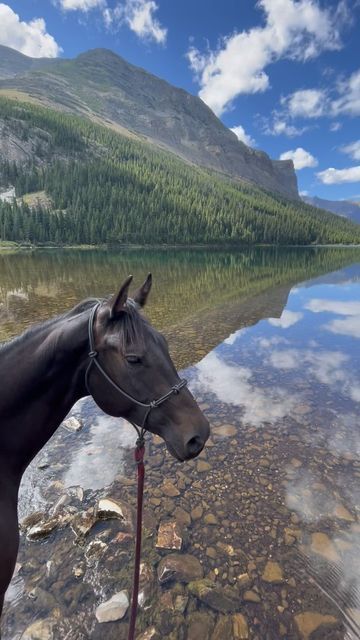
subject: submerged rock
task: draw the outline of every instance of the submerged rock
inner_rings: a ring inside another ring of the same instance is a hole
[[[167,522],[160,523],[157,539],[156,546],[157,548],[168,549],[174,549],[179,550],[182,548],[183,540],[182,533],[179,525],[177,521],[173,521]]]
[[[237,429],[235,425],[229,424],[222,424],[224,425],[217,426],[212,428],[212,434],[217,436],[224,437],[232,437],[236,435],[238,430]]]
[[[215,610],[223,613],[234,612],[239,608],[239,596],[237,592],[229,587],[222,588],[216,585],[210,579],[202,579],[204,580],[199,580],[189,583],[188,588],[191,594],[198,598],[202,602],[209,606]]]
[[[324,615],[317,612],[309,611],[301,613],[294,616],[294,619],[302,639],[303,640],[309,640],[312,633],[322,625],[332,625],[338,623],[337,619],[333,616],[329,615]]]
[[[43,512],[38,511],[32,513],[25,517],[23,519],[20,524],[20,529],[25,530],[30,528],[34,526],[46,518],[46,514]]]
[[[171,554],[162,559],[159,564],[157,570],[158,579],[161,585],[173,580],[185,583],[191,582],[203,578],[203,568],[199,561],[196,557],[189,554]]]
[[[165,480],[163,484],[161,489],[163,494],[167,496],[168,497],[176,497],[180,495],[180,492],[174,484],[169,480]]]
[[[145,610],[151,607],[150,602],[152,598],[154,592],[155,582],[155,578],[153,570],[149,564],[145,563],[141,563],[140,568],[139,585],[140,585],[138,597],[138,602],[139,606]]]
[[[43,521],[33,526],[28,529],[27,534],[27,539],[33,541],[38,540],[47,536],[51,534],[59,524],[59,519],[54,517],[47,521]]]
[[[155,627],[153,626],[152,626],[141,634],[141,635],[137,637],[137,640],[160,640],[160,636]]]
[[[86,536],[94,525],[96,521],[94,510],[91,508],[86,511],[78,514],[74,517],[71,523],[71,527],[74,532],[77,536]]]
[[[269,583],[274,584],[279,584],[284,581],[283,570],[277,562],[272,561],[268,561],[265,566],[262,576],[262,580]]]
[[[327,560],[331,562],[337,562],[341,559],[333,543],[327,535],[321,532],[317,532],[312,534],[311,539],[311,548],[310,546],[312,552],[323,557]]]
[[[83,425],[82,421],[77,418],[73,416],[71,416],[62,422],[62,426],[67,429],[67,430],[72,432],[76,432],[80,431],[83,427]]]
[[[56,623],[55,619],[49,618],[43,620],[39,620],[33,623],[27,628],[22,636],[22,640],[53,640],[54,636],[53,633],[53,629]]]
[[[97,510],[97,515],[99,518],[106,519],[117,518],[121,520],[124,526],[133,530],[135,529],[136,519],[136,511],[132,506],[121,500],[116,500],[110,496],[99,500]]]
[[[115,594],[107,601],[99,605],[96,610],[95,614],[97,619],[99,623],[114,621],[122,619],[125,615],[129,606],[129,601],[127,591],[124,590]]]
[[[233,624],[231,616],[221,615],[218,619],[215,628],[211,637],[211,640],[233,640]]]
[[[233,620],[233,636],[234,640],[248,640],[249,636],[248,624],[244,615],[240,613],[236,613],[238,614],[233,615],[232,622]]]
[[[213,621],[211,617],[208,613],[204,612],[194,612],[189,615],[188,622],[187,640],[210,640],[210,635],[214,625]]]

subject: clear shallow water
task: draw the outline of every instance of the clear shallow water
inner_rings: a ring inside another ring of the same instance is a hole
[[[175,518],[179,507],[189,514],[198,506],[204,511],[199,518],[190,517],[184,549],[201,560],[205,574],[220,587],[237,589],[239,606],[252,640],[277,639],[341,640],[359,638],[360,594],[360,530],[358,519],[360,504],[360,438],[359,434],[360,370],[360,263],[346,266],[346,254],[328,255],[293,254],[292,273],[286,273],[289,255],[270,258],[262,253],[225,257],[189,260],[184,285],[190,311],[183,311],[182,322],[175,323],[158,299],[158,317],[173,343],[179,363],[193,364],[184,372],[213,425],[212,439],[201,459],[211,465],[204,473],[196,460],[179,466],[155,440],[148,443],[147,502],[155,532],[159,522]],[[23,566],[12,587],[4,618],[4,640],[16,640],[32,621],[61,614],[53,638],[126,638],[126,622],[96,625],[93,612],[97,604],[122,588],[129,588],[132,548],[113,543],[120,526],[118,520],[95,526],[85,543],[79,544],[69,526],[57,529],[46,542],[30,543],[23,538],[19,558]],[[82,417],[85,427],[76,435],[61,428],[31,466],[23,483],[20,510],[25,515],[40,506],[48,512],[62,494],[73,492],[74,485],[84,488],[83,502],[73,497],[69,505],[79,512],[93,506],[100,495],[114,495],[134,504],[132,432],[125,424],[101,415],[90,401],[84,401],[72,412]],[[191,596],[183,614],[170,608],[177,595],[189,596],[185,586],[155,586],[151,608],[139,616],[139,630],[155,625],[163,638],[211,638],[222,614]],[[150,536],[144,542],[144,556],[155,569],[163,552],[155,549],[156,536]],[[90,544],[97,539],[108,545],[95,564],[85,558]],[[264,577],[268,559],[280,566],[282,578],[269,583]],[[162,490],[164,478],[170,478],[179,489],[179,495],[170,499]],[[249,601],[237,577],[247,572],[250,581],[246,588],[256,595],[260,602]],[[81,586],[72,573],[73,567],[82,562],[87,566]],[[229,295],[217,304],[219,277]],[[170,282],[174,282],[175,262],[169,262]],[[177,300],[168,284],[171,307],[176,308]],[[41,589],[35,599],[27,596],[34,588]],[[316,274],[323,274],[301,284],[294,283]],[[30,290],[23,275],[22,295]],[[194,636],[194,622],[200,625],[201,635]],[[49,468],[38,469],[40,462],[49,462]],[[49,559],[54,563],[51,571],[45,566]],[[24,304],[20,296],[15,309]],[[16,320],[21,316],[11,307]],[[337,270],[328,273],[331,263]],[[224,550],[224,543],[234,551]]]

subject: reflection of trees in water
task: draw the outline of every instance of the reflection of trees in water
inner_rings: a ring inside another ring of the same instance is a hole
[[[136,285],[143,280],[147,272],[151,270],[154,275],[155,285],[149,312],[150,317],[163,328],[188,316],[197,311],[210,309],[228,300],[257,294],[270,287],[293,282],[338,269],[359,259],[360,253],[358,249],[326,248],[252,248],[235,251],[183,250],[131,250],[119,252],[96,251],[49,251],[0,255],[0,300],[16,322],[9,321],[5,336],[3,327],[1,338],[17,333],[31,322],[59,313],[83,298],[90,296],[102,296],[112,291],[126,275],[132,272]]]

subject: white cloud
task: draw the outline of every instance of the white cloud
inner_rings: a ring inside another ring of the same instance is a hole
[[[345,301],[313,298],[303,307],[315,313],[327,312],[341,315],[352,316],[359,316],[360,320],[360,302],[356,301]]]
[[[72,11],[77,10],[86,12],[92,9],[102,7],[105,5],[105,0],[59,0],[59,3],[62,9],[66,11]]]
[[[327,97],[324,91],[316,89],[306,89],[302,90],[298,90],[286,97],[282,98],[281,103],[285,107],[288,113],[291,117],[316,118],[325,114],[327,102]]]
[[[315,57],[325,50],[336,50],[341,48],[340,29],[348,18],[344,2],[340,2],[335,13],[328,9],[322,8],[313,0],[259,0],[258,5],[265,14],[265,24],[261,27],[255,27],[247,31],[237,32],[223,39],[218,49],[202,53],[194,47],[190,48],[187,55],[192,69],[197,76],[201,87],[199,96],[219,115],[229,108],[233,99],[242,94],[250,94],[265,91],[270,85],[269,77],[264,70],[270,64],[284,57],[304,61]]]
[[[240,125],[231,128],[231,130],[236,135],[238,139],[246,144],[246,145],[251,146],[255,146],[255,141],[250,135],[245,132],[244,128]]]
[[[308,194],[310,193],[306,190],[301,190],[300,189],[299,194],[302,197],[310,195]]]
[[[285,119],[281,119],[281,115],[279,114],[275,114],[272,124],[265,123],[264,132],[267,135],[275,135],[273,136],[281,135],[285,135],[288,137],[295,137],[301,135],[306,131],[307,127],[297,127],[293,125],[288,123]],[[280,115],[280,119],[277,117]]]
[[[280,318],[269,318],[268,321],[272,326],[280,327],[286,329],[300,321],[303,317],[303,312],[295,312],[285,309],[282,313]]]
[[[360,69],[355,72],[347,79],[340,81],[337,88],[340,97],[332,102],[332,111],[334,115],[345,114],[352,116],[360,115]]]
[[[330,124],[330,130],[331,132],[335,132],[341,129],[343,125],[342,124],[341,122],[336,121]]]
[[[167,29],[160,24],[158,20],[154,17],[154,13],[158,10],[158,6],[154,0],[125,0],[124,6],[118,5],[115,10],[115,18],[126,24],[140,39],[147,40],[152,40],[159,44],[165,44],[167,35]]]
[[[46,30],[46,24],[43,18],[35,18],[29,22],[21,21],[19,15],[14,12],[7,4],[0,3],[0,44],[10,47],[26,55],[33,57],[56,57],[60,54],[62,50],[53,37]]]
[[[309,152],[300,147],[296,149],[285,152],[280,155],[280,160],[292,160],[294,164],[294,167],[297,171],[307,167],[314,167],[318,165],[317,159]]]
[[[316,174],[317,176],[323,184],[336,184],[345,183],[356,182],[360,181],[360,166],[355,166],[349,168],[341,169],[329,168]]]
[[[359,315],[355,316],[350,316],[343,319],[337,319],[330,322],[323,327],[329,331],[329,332],[342,335],[350,336],[354,338],[360,338],[360,316]],[[360,401],[360,395],[359,398]]]
[[[351,143],[340,148],[341,151],[349,155],[355,160],[360,160],[360,140],[358,140]]]

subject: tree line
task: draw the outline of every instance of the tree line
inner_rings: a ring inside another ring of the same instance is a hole
[[[222,177],[208,170],[188,165],[169,153],[161,151],[146,143],[122,135],[82,118],[61,113],[42,107],[0,98],[0,119],[5,129],[32,142],[33,152],[28,162],[16,163],[0,157],[0,187],[15,186],[17,199],[9,203],[0,203],[0,235],[2,239],[39,244],[203,244],[291,244],[360,243],[360,227],[344,219],[297,201],[292,201],[241,182]],[[44,190],[51,200],[52,206],[30,206],[21,199],[23,195]]]

